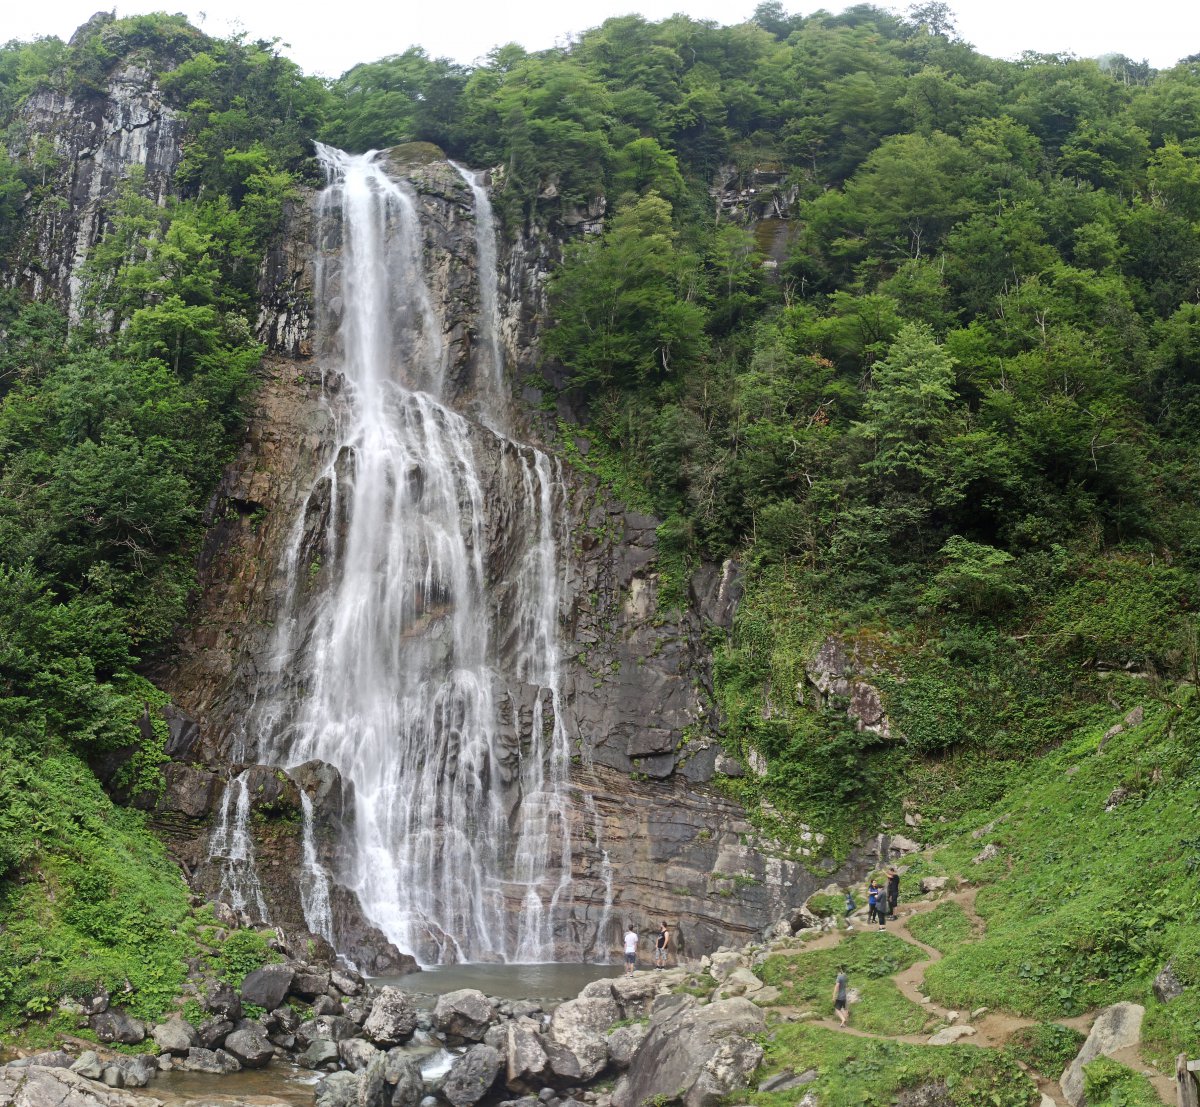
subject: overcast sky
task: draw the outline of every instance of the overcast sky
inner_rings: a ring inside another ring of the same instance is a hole
[[[279,39],[290,46],[284,52],[308,72],[335,77],[357,63],[401,52],[413,45],[423,46],[430,54],[470,64],[495,46],[516,40],[531,51],[556,45],[612,16],[637,12],[654,21],[678,11],[726,25],[749,18],[759,0],[591,0],[586,4],[547,0],[400,0],[286,0],[126,0],[115,6],[120,16],[160,10],[180,11],[209,33],[219,37],[243,29],[253,39]],[[1072,52],[1085,58],[1115,51],[1161,68],[1200,50],[1200,1],[1191,0],[950,0],[961,36],[989,55],[1009,58],[1027,49],[1043,52]],[[67,39],[76,27],[104,5],[102,0],[0,0],[0,42],[51,34]],[[846,3],[792,3],[783,0],[784,10],[807,14],[821,7],[840,11]],[[882,1],[880,7],[908,8],[908,0]]]

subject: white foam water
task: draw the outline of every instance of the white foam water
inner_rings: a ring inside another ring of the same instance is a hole
[[[464,170],[475,199],[481,310],[475,386],[478,424],[447,407],[443,323],[425,277],[418,205],[405,183],[391,179],[375,154],[355,156],[318,146],[328,183],[318,203],[317,298],[325,371],[341,374],[347,410],[328,462],[299,514],[283,561],[288,597],[275,650],[256,694],[259,761],[288,767],[316,758],[334,764],[354,790],[354,816],[337,879],[356,891],[367,917],[403,950],[428,963],[476,959],[542,961],[570,955],[565,918],[571,907],[571,837],[567,799],[569,746],[562,708],[558,619],[563,501],[561,472],[546,454],[501,436],[509,417],[496,300],[495,231],[485,188]],[[309,928],[331,933],[328,880],[311,837],[312,807],[306,804],[302,898]],[[488,512],[503,511],[512,551],[503,580],[488,579]],[[244,869],[236,808],[213,842]],[[485,503],[482,461],[492,465],[489,487],[511,490],[508,503]]]

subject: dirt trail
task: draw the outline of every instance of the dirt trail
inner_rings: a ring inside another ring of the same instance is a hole
[[[942,958],[942,952],[912,936],[907,921],[948,901],[960,904],[969,920],[976,938],[983,936],[985,924],[975,911],[976,887],[958,890],[934,901],[920,900],[903,905],[899,914],[888,922],[886,929],[924,952],[926,958],[891,976],[901,994],[943,1022],[971,1026],[975,1032],[957,1043],[985,1048],[997,1048],[1005,1045],[1017,1030],[1036,1024],[1036,1020],[989,1010],[976,1020],[970,1020],[968,1012],[953,1012],[933,1002],[924,992],[924,977],[928,967]],[[1161,1102],[1169,1107],[1175,1103],[1174,1080],[1156,1072],[1144,1061],[1136,1049],[1128,1049],[1114,1055],[1116,1060],[1147,1076]],[[899,1041],[914,1044],[928,1044],[929,1034],[882,1035],[865,1032],[850,1025],[843,1028],[835,1018],[807,1019],[812,1024],[852,1036]],[[875,926],[867,923],[864,912],[849,919],[852,930],[832,931],[798,947],[798,953],[836,947],[848,932],[877,930]],[[1056,1079],[1044,1079],[1022,1065],[1041,1093],[1058,1107],[1069,1107]],[[1093,1022],[1094,1014],[1055,1020],[1087,1034]],[[783,1017],[803,1017],[803,1013],[791,1008],[776,1008]]]

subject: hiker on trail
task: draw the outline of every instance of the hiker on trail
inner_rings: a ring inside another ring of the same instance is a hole
[[[848,982],[845,965],[839,966],[833,993],[833,999],[834,1009],[841,1026],[846,1026],[848,1014],[847,1004],[848,1000],[847,988]]]
[[[654,961],[656,969],[661,969],[665,966],[667,959],[667,952],[670,942],[670,932],[667,924],[664,920],[661,924],[660,932],[656,939],[654,955]]]
[[[625,975],[629,975],[635,971],[639,938],[631,923],[629,923],[624,938]]]
[[[878,917],[880,890],[873,877],[869,883],[867,894],[868,904],[868,923],[876,922]]]
[[[847,920],[847,925],[849,925],[848,921],[850,916],[856,909],[856,902],[853,896],[852,890],[847,889],[845,900],[845,916]]]
[[[886,886],[887,913],[894,918],[898,899],[900,878],[894,867],[888,868],[888,874]]]

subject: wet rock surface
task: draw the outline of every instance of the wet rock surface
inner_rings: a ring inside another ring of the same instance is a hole
[[[647,928],[664,917],[677,928],[682,948],[694,955],[762,933],[786,905],[798,906],[818,885],[795,851],[759,833],[739,807],[710,789],[720,751],[711,729],[711,657],[704,637],[713,627],[729,627],[741,588],[737,564],[703,565],[689,581],[681,610],[662,598],[656,518],[627,510],[607,497],[590,477],[564,469],[561,495],[567,523],[560,541],[563,589],[558,612],[564,653],[561,702],[535,704],[535,689],[497,698],[501,744],[516,750],[530,742],[535,715],[562,710],[575,755],[571,771],[572,893],[569,917],[557,936],[563,958],[592,957],[614,950],[624,916]],[[345,410],[340,379],[303,357],[268,361],[244,448],[226,473],[211,508],[198,611],[169,668],[155,674],[174,696],[189,772],[169,777],[159,819],[198,891],[211,898],[220,895],[220,877],[206,861],[208,837],[228,776],[241,768],[230,755],[258,673],[272,650],[285,579],[281,563],[297,514],[330,456],[334,427]],[[470,419],[477,410],[475,333],[479,305],[472,198],[464,181],[431,146],[411,146],[388,152],[394,171],[407,176],[422,212],[428,283],[445,328],[450,403]],[[558,244],[535,226],[500,246],[501,337],[513,376],[519,376],[536,349],[536,304]],[[308,931],[294,875],[304,869],[298,820],[281,814],[293,793],[261,803],[253,843],[269,921],[297,940]],[[311,799],[320,862],[335,875],[345,859],[338,842],[354,820],[354,801],[333,766],[315,763],[288,772],[296,788]],[[370,974],[415,968],[366,918],[354,893],[336,882],[331,893],[335,946]],[[520,447],[476,423],[470,435],[486,503],[504,505],[524,495],[512,456]],[[503,599],[525,536],[513,532],[516,512],[490,512],[482,552],[488,585]],[[272,289],[291,281],[299,306],[312,219],[297,209],[288,244],[273,264]],[[308,560],[328,528],[339,526],[332,501],[318,490],[309,500],[298,556]],[[294,354],[312,346],[285,311],[266,327],[295,333],[275,346]],[[537,441],[537,429],[528,425],[516,434]],[[318,570],[310,586],[325,585]]]
[[[240,1017],[225,1034],[224,1046],[211,1049],[185,1043],[203,1034],[178,1014],[148,1029],[161,1055],[127,1056],[99,1046],[76,1055],[68,1049],[16,1061],[0,1070],[0,1107],[135,1107],[111,1089],[149,1085],[161,1069],[212,1077],[212,1102],[229,1107],[244,1101],[221,1093],[219,1077],[264,1067],[294,1065],[318,1072],[314,1103],[358,1107],[470,1107],[519,1100],[531,1107],[570,1107],[574,1104],[612,1107],[606,1089],[619,1075],[621,1095],[656,1095],[657,1081],[674,1080],[694,1104],[711,1103],[719,1088],[730,1094],[762,1053],[748,1037],[761,1031],[762,1013],[744,998],[707,1003],[673,991],[712,980],[711,971],[698,965],[595,980],[576,997],[544,1010],[534,1001],[499,999],[469,988],[434,999],[359,980],[351,971],[292,961],[271,968],[273,976],[291,981],[281,1007],[253,1018]],[[323,999],[335,999],[363,1012],[361,1025],[343,1016],[302,1017]],[[246,997],[246,981],[241,995],[210,986],[205,994],[225,1010]],[[329,978],[328,992],[314,998],[301,995],[316,978]],[[405,1043],[384,1048],[370,1037],[405,1037]],[[14,1098],[26,1085],[43,1098]],[[737,954],[748,964],[758,946]],[[60,1081],[38,1074],[52,1071],[66,1074]],[[156,1100],[141,1097],[141,1107],[156,1107]],[[168,1107],[176,1097],[165,1092]]]

